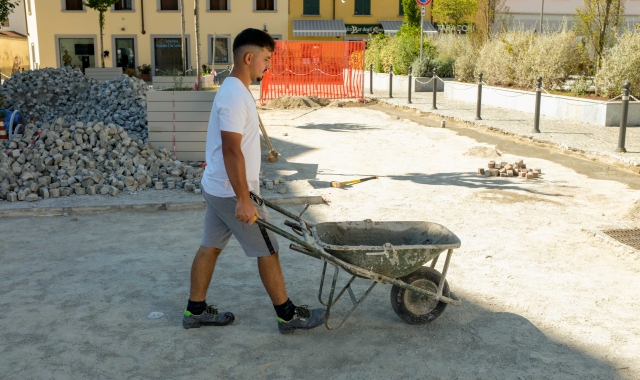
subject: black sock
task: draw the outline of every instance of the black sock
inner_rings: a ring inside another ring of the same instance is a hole
[[[287,299],[287,300],[284,304],[280,305],[274,305],[274,308],[277,314],[278,318],[279,318],[285,321],[290,321],[293,317],[295,313],[295,310],[296,306],[292,303],[290,299]]]
[[[188,302],[187,311],[188,311],[195,315],[199,315],[203,313],[205,310],[207,306],[206,300],[204,301],[199,302],[195,302],[189,299]]]

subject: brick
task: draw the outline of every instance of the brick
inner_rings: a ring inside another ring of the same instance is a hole
[[[540,168],[535,168],[533,169],[536,173],[540,174],[542,173]]]
[[[491,176],[494,177],[498,177],[499,175],[499,169],[491,169]]]
[[[10,202],[14,202],[18,201],[18,197],[16,193],[14,192],[9,192],[6,197],[6,200]]]
[[[485,170],[484,172],[484,176],[486,177],[490,177],[491,175],[491,171],[489,170]]]
[[[97,191],[95,187],[93,186],[87,186],[85,189],[86,194],[91,195],[96,195]]]
[[[80,195],[84,195],[86,194],[86,190],[84,188],[80,187],[78,188],[74,188],[75,194]]]
[[[485,175],[485,171],[484,168],[479,168],[477,173],[481,175]]]
[[[507,177],[507,173],[505,172],[501,173],[500,172],[500,177]]]
[[[71,195],[73,190],[71,188],[67,187],[64,187],[60,188],[60,196],[67,196]]]
[[[507,177],[513,177],[514,175],[514,171],[512,170],[507,170],[506,175],[507,173]]]
[[[512,168],[514,167],[510,164],[508,164],[503,167],[508,170],[514,169]]]
[[[489,169],[491,169],[495,168],[495,162],[493,161],[489,161],[488,166]]]
[[[533,178],[533,173],[527,173],[526,175],[526,179],[533,179],[534,177]]]
[[[202,190],[200,189],[195,189],[194,192],[194,194],[198,195],[202,194]]]
[[[110,196],[118,196],[119,194],[119,190],[115,187],[111,187],[109,193]]]
[[[539,176],[537,172],[533,172],[529,174],[535,179],[539,177]]]
[[[522,178],[526,177],[526,174],[528,174],[524,172],[520,172],[519,175],[519,177],[523,177]]]
[[[163,190],[164,188],[164,183],[161,181],[159,181],[155,183],[155,189],[159,190]]]
[[[498,170],[500,171],[499,172],[502,174],[506,174],[507,169],[506,168],[502,168]]]
[[[185,191],[189,192],[193,192],[195,188],[194,184],[190,183],[185,183],[184,187]]]
[[[26,201],[31,202],[37,201],[39,199],[37,194],[29,194],[25,199]]]
[[[53,188],[49,191],[51,199],[52,198],[58,198],[60,195],[60,189],[58,188]]]

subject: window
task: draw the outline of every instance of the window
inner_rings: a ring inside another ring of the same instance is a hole
[[[60,67],[67,66],[78,68],[80,68],[83,73],[86,68],[95,67],[95,44],[93,38],[58,38],[59,50],[59,63]]]
[[[355,8],[354,15],[371,15],[371,0],[355,0]]]
[[[255,10],[260,11],[275,11],[275,1],[277,0],[254,0],[255,2]]]
[[[154,38],[154,47],[155,73],[152,75],[165,76],[172,76],[181,74],[183,70],[182,55],[182,43],[180,37],[175,37],[171,38]],[[189,45],[187,40],[185,47],[185,57],[189,57],[188,47]]]
[[[304,0],[303,7],[303,15],[320,15],[320,9],[319,4],[320,0]]]
[[[213,11],[228,11],[229,9],[228,4],[228,0],[210,0],[210,10]]]
[[[399,0],[399,16],[404,16],[403,0]]]
[[[114,10],[118,11],[123,10],[133,10],[132,5],[132,0],[118,0],[114,5]]]
[[[68,11],[83,11],[84,9],[82,0],[65,0],[65,10]]]
[[[160,0],[160,10],[165,11],[175,11],[179,10],[179,1],[177,0]]]
[[[227,37],[215,37],[215,41],[213,38],[211,39],[213,55],[213,64],[230,64],[230,39]]]
[[[123,72],[128,68],[135,69],[136,65],[135,48],[135,42],[134,38],[115,38],[116,56],[116,66],[123,68]]]

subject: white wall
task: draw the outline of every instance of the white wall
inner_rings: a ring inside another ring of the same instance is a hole
[[[27,36],[27,24],[25,18],[25,4],[21,0],[15,8],[13,12],[9,16],[9,27],[2,27],[3,30],[7,30],[22,34]]]

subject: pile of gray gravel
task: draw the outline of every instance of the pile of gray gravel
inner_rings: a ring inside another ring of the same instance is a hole
[[[42,123],[39,127],[34,124],[27,124],[23,134],[13,136],[12,141],[0,140],[0,200],[15,201],[32,201],[76,194],[94,195],[98,194],[115,196],[124,191],[131,193],[149,188],[162,189],[182,188],[189,192],[201,193],[200,182],[204,169],[198,163],[186,164],[176,160],[166,148],[152,146],[137,136],[131,135],[122,127],[101,122],[95,123],[78,121],[71,123],[60,117],[54,124]]]
[[[146,83],[140,79],[124,76],[101,83],[91,79],[86,79],[80,70],[68,67],[57,69],[43,69],[16,73],[0,87],[0,95],[5,97],[5,109],[19,110],[28,122],[32,117],[36,125],[40,126],[44,123],[54,124],[60,118],[69,123],[77,122],[115,124],[130,134],[147,141],[146,100]]]

